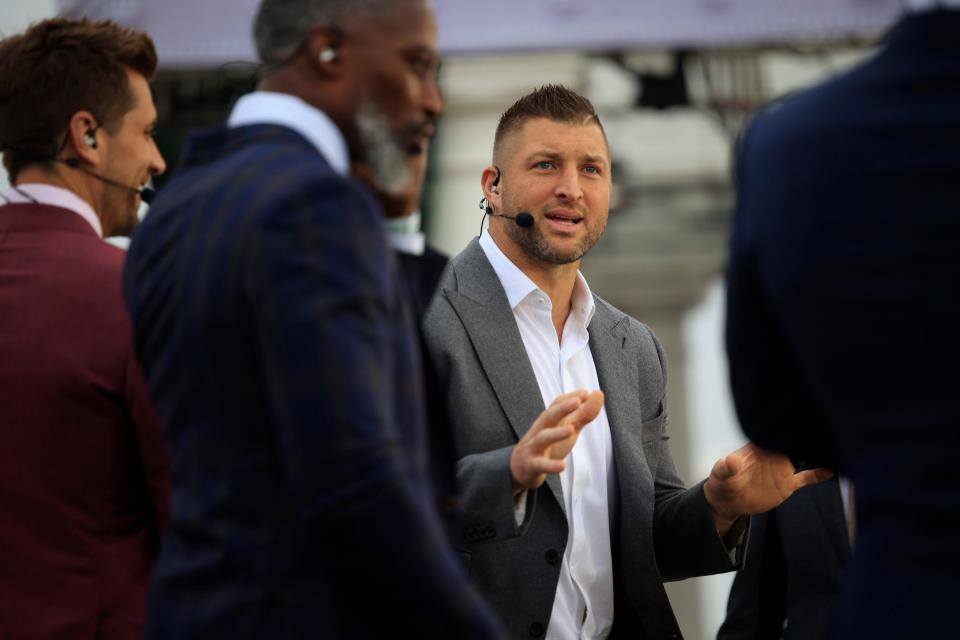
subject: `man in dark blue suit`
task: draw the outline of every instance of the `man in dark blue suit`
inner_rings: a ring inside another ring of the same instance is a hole
[[[960,11],[944,7],[958,1],[916,2],[916,8],[892,30],[878,54],[850,72],[792,98],[758,116],[742,139],[737,179],[739,195],[730,266],[727,335],[733,391],[744,431],[758,444],[787,451],[799,461],[832,466],[851,478],[856,488],[857,534],[835,635],[841,638],[951,637],[956,634],[955,595],[960,592],[960,422],[957,367],[960,362],[960,298],[956,294],[960,273]]]
[[[436,28],[424,0],[265,0],[259,11],[254,35],[266,68],[258,91],[239,100],[226,127],[198,133],[189,140],[179,172],[158,199],[131,246],[125,273],[125,295],[134,320],[136,349],[146,368],[171,450],[173,492],[171,521],[151,587],[147,636],[155,638],[360,638],[377,637],[482,638],[498,636],[498,624],[467,582],[458,558],[449,548],[437,510],[424,423],[424,402],[413,315],[404,299],[382,228],[381,212],[368,190],[348,174],[351,161],[368,163],[377,186],[389,192],[407,185],[406,155],[423,153],[443,104],[436,83]]]
[[[363,164],[354,165],[354,170],[374,191],[383,209],[385,230],[396,260],[403,293],[416,318],[421,354],[425,354],[422,334],[420,330],[421,320],[431,299],[436,291],[449,258],[429,245],[421,228],[420,206],[429,153],[426,151],[407,157],[411,180],[401,192],[389,193],[379,189],[369,167]],[[453,463],[452,436],[450,421],[439,393],[431,392],[440,387],[429,357],[421,357],[426,391],[428,424],[434,481],[439,509],[447,525],[451,540],[458,539],[463,524]]]

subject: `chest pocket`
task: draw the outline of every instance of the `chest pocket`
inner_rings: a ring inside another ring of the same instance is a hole
[[[666,436],[667,415],[666,411],[663,411],[656,417],[641,423],[641,438],[643,450],[647,463],[652,475],[656,478],[656,472],[660,462],[661,456],[661,452],[666,445],[667,435]]]

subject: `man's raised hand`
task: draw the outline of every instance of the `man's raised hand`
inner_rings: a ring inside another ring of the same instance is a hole
[[[550,406],[537,419],[511,451],[509,466],[513,482],[513,494],[517,495],[524,490],[540,487],[549,473],[558,473],[564,470],[563,458],[571,451],[582,428],[595,419],[603,405],[603,393],[599,391],[588,392],[583,389],[558,396]]]

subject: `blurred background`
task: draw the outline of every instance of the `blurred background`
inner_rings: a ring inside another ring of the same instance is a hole
[[[683,476],[689,484],[704,478],[716,459],[743,443],[729,397],[722,338],[723,278],[729,220],[732,212],[731,160],[738,133],[753,111],[782,96],[857,63],[902,11],[901,0],[737,0],[434,0],[444,64],[440,77],[447,108],[432,151],[424,205],[424,223],[430,242],[450,255],[459,252],[479,229],[480,172],[490,161],[494,130],[501,112],[517,98],[544,83],[561,83],[589,97],[598,108],[612,147],[615,189],[607,233],[583,264],[593,291],[652,327],[668,352],[672,451]],[[257,70],[249,28],[258,0],[3,0],[0,4],[0,36],[15,33],[33,21],[61,13],[106,18],[148,31],[157,43],[162,68],[153,86],[160,117],[157,141],[170,166],[175,168],[186,130],[223,121],[235,99],[255,86]],[[732,573],[667,585],[680,625],[689,640],[712,638],[722,620]]]

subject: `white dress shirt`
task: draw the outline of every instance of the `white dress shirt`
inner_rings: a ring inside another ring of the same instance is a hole
[[[609,636],[614,614],[612,561],[609,521],[609,498],[614,490],[612,443],[607,415],[604,407],[595,421],[583,428],[574,448],[565,460],[566,468],[560,477],[568,526],[568,538],[562,561],[559,580],[546,636],[549,640],[600,639]],[[481,237],[480,244],[504,288],[546,407],[559,395],[576,389],[599,390],[598,377],[589,344],[588,326],[595,310],[593,297],[583,275],[578,273],[569,313],[559,342],[552,319],[551,299],[508,259],[485,230]]]
[[[103,233],[101,223],[91,205],[69,190],[57,186],[40,183],[24,183],[5,192],[0,199],[5,202],[16,203],[28,203],[35,202],[41,204],[69,210],[77,214],[87,222],[95,231],[99,237],[103,238]]]
[[[396,218],[384,218],[384,224],[389,243],[394,250],[402,253],[417,256],[423,255],[425,251],[425,235],[420,231],[421,223],[421,215],[418,210],[407,216]]]
[[[349,155],[345,140],[339,129],[325,113],[295,96],[289,94],[261,91],[257,91],[240,97],[226,122],[230,128],[250,125],[269,124],[286,127],[300,134],[312,144],[338,174],[346,176],[350,171]]]

